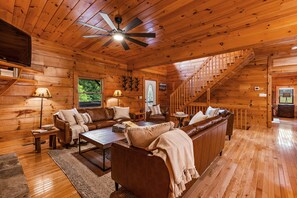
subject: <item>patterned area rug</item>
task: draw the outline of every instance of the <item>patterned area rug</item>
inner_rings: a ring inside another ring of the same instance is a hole
[[[15,153],[10,153],[12,154],[1,155],[0,158],[0,197],[30,197],[29,194],[29,189],[23,171],[22,166],[21,166]]]
[[[94,168],[95,166],[89,164],[83,157],[78,154],[78,148],[72,148],[68,149],[56,150],[50,150],[48,153],[69,179],[80,195],[81,197],[88,198],[103,198],[114,197],[112,198],[121,197],[130,198],[135,197],[123,189],[117,192],[113,192],[115,191],[115,186],[114,182],[111,178],[111,174],[110,171],[102,172],[98,167]],[[84,149],[90,147],[90,145],[86,145]]]

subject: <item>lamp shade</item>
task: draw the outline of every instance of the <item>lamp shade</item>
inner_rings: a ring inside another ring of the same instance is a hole
[[[46,98],[50,98],[52,97],[51,94],[47,88],[37,88],[33,94],[32,96],[35,97]]]
[[[121,90],[115,90],[113,96],[116,97],[121,97],[122,95],[122,94]]]

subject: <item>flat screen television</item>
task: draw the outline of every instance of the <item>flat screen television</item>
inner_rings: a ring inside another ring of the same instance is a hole
[[[31,65],[31,36],[22,31],[10,24],[0,19],[0,60],[13,63],[20,64],[20,65],[30,67]]]

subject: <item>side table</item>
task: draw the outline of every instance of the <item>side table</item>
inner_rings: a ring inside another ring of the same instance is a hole
[[[144,120],[145,114],[144,112],[135,112],[133,113],[132,113],[134,117],[133,120],[134,121],[140,121]]]
[[[173,114],[174,117],[178,120],[178,124],[177,127],[179,128],[183,126],[183,122],[184,118],[188,117],[188,114]]]
[[[32,132],[33,137],[34,135],[35,151],[38,153],[42,152],[41,151],[41,143],[40,141],[41,137],[49,136],[49,147],[53,147],[51,148],[56,149],[56,137],[59,131],[59,129],[55,127],[54,128],[45,132],[34,132],[34,129]]]

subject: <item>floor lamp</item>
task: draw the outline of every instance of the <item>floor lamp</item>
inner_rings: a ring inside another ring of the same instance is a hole
[[[121,90],[115,90],[113,96],[117,98],[118,100],[118,107],[120,103],[119,98],[120,96],[121,98],[122,94]]]
[[[50,98],[52,97],[51,94],[47,88],[37,88],[35,92],[34,92],[32,96],[35,97],[37,97],[41,98],[41,103],[40,118],[39,128],[41,129],[42,125],[42,121],[43,105],[43,99],[46,98]]]

